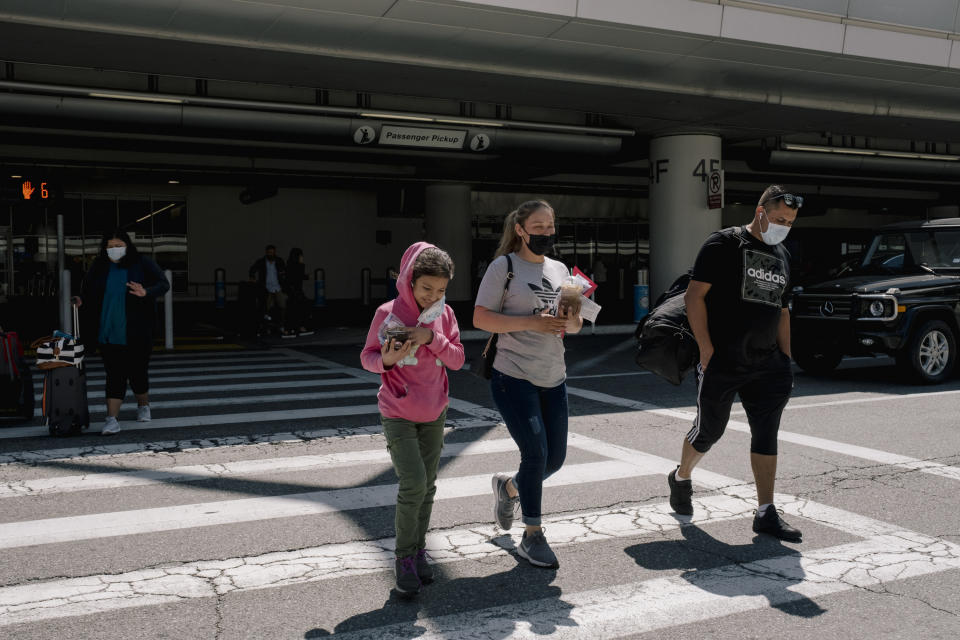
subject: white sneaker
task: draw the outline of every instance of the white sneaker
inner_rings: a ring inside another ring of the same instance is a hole
[[[102,435],[112,435],[120,432],[120,428],[119,423],[117,418],[108,416],[105,421],[104,427],[101,432]]]
[[[137,422],[147,422],[151,421],[151,413],[149,405],[139,406],[137,410]]]

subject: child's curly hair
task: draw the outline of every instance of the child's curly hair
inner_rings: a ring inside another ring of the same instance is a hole
[[[420,252],[417,256],[413,265],[411,282],[414,283],[420,276],[434,276],[452,279],[454,274],[454,263],[448,254],[444,251],[436,247],[429,247]]]

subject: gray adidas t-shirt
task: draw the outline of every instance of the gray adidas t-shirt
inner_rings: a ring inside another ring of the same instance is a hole
[[[539,387],[550,388],[560,385],[566,378],[563,340],[551,334],[533,331],[518,331],[499,334],[494,368],[506,375],[526,380]],[[564,263],[548,258],[542,263],[528,262],[511,253],[514,275],[506,295],[501,313],[508,315],[538,315],[545,312],[555,314],[559,288],[569,272]],[[479,287],[476,305],[495,312],[499,310],[501,297],[508,270],[506,257],[502,256],[494,260],[487,269]]]

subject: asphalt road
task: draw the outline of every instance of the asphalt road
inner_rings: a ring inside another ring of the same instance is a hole
[[[53,440],[36,427],[0,427],[0,638],[418,638],[486,639],[519,638],[950,638],[960,637],[960,411],[960,378],[932,388],[906,384],[887,360],[849,360],[830,378],[796,374],[796,388],[781,427],[777,506],[804,534],[802,543],[784,543],[750,531],[755,500],[749,463],[746,418],[736,405],[728,431],[695,471],[694,518],[675,516],[668,507],[665,474],[674,465],[697,400],[692,380],[676,388],[637,369],[632,360],[633,338],[628,336],[579,336],[567,338],[571,431],[566,464],[544,491],[545,531],[561,562],[558,570],[534,569],[514,553],[522,527],[503,533],[492,526],[490,474],[514,469],[520,457],[494,409],[486,383],[465,372],[451,373],[451,406],[429,548],[438,578],[411,602],[391,594],[395,480],[378,423],[375,378],[359,369],[359,345],[155,357],[153,365],[153,423],[137,424],[130,404],[121,415],[121,434]],[[102,374],[94,362],[89,370],[91,399],[103,393]],[[93,405],[95,425],[104,418],[99,401]]]

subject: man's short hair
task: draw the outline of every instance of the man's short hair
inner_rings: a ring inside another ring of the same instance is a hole
[[[759,199],[758,206],[762,205],[778,197],[788,193],[787,189],[781,185],[775,184],[767,187]]]
[[[265,248],[265,252],[268,251],[272,249],[275,251],[276,251],[276,247],[274,245],[270,244],[268,244]]]

